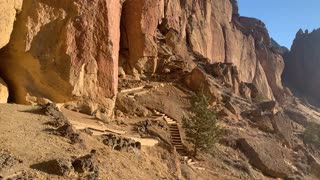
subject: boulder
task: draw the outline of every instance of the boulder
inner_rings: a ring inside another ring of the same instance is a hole
[[[293,129],[291,120],[288,116],[281,112],[280,112],[273,116],[273,127],[275,130],[276,134],[278,134],[281,139],[288,148],[293,147],[294,145],[294,140]]]
[[[3,79],[1,77],[0,80],[0,103],[7,103],[8,101],[9,94],[9,90],[7,85]]]
[[[73,159],[72,165],[75,171],[79,173],[97,172],[98,170],[97,161],[95,157],[95,154],[94,149],[91,153],[84,156],[79,157],[74,160]]]
[[[137,101],[134,99],[130,97],[122,95],[119,95],[117,98],[117,109],[118,109],[123,112],[133,116],[134,115],[136,115],[140,117],[145,117],[149,115],[150,113],[150,111],[145,107]]]
[[[26,99],[26,101],[32,105],[36,105],[45,106],[45,105],[53,103],[53,102],[48,99],[41,97],[29,96],[31,95],[27,94]]]
[[[204,91],[204,92],[210,95],[211,97],[211,102],[221,102],[222,100],[222,93],[216,88],[215,83],[210,77],[209,75],[205,73],[205,71],[199,68],[194,68],[191,73],[188,74],[185,79],[185,82],[187,86],[188,87],[195,92],[198,92],[202,87]]]
[[[277,107],[277,102],[273,101],[264,101],[266,102],[261,102],[261,103],[257,105],[259,110],[264,113],[275,115],[278,110]]]
[[[249,101],[253,100],[252,99],[252,92],[251,90],[247,84],[243,82],[241,82],[239,86],[239,92],[241,96]]]
[[[248,119],[254,123],[250,123],[253,127],[257,127],[262,131],[270,133],[274,133],[273,121],[273,117],[272,116],[263,114],[259,109],[257,109],[253,110],[245,111],[241,113],[242,117],[244,117]]]
[[[248,158],[250,163],[258,169],[262,171],[263,174],[276,178],[283,178],[288,177],[292,175],[293,171],[286,161],[289,161],[283,156],[284,152],[279,145],[279,143],[272,139],[268,138],[260,137],[262,138],[244,138],[239,140],[239,146],[242,151]]]

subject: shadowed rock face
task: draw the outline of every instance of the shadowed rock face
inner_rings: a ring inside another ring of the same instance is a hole
[[[284,56],[286,65],[283,76],[284,81],[287,86],[292,89],[295,95],[301,96],[306,98],[311,103],[318,105],[320,105],[320,96],[319,92],[320,84],[319,76],[320,78],[320,73],[319,69],[320,65],[320,50],[319,52],[320,44],[320,31],[319,29],[310,33],[300,30],[297,34],[292,46],[291,51]]]

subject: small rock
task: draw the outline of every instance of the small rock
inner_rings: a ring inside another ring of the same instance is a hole
[[[110,122],[110,117],[109,119],[108,115],[105,110],[101,109],[98,109],[94,114],[95,117],[100,120],[106,123]]]
[[[118,110],[117,109],[115,113],[116,117],[124,117],[124,113],[122,111]]]
[[[86,128],[81,131],[91,136],[93,135],[93,132],[88,128]]]
[[[132,139],[126,138],[119,136],[118,136],[111,134],[106,134],[108,135],[103,135],[102,138],[103,138],[102,143],[108,146],[112,147],[112,149],[119,151],[130,152],[130,148],[131,150],[132,148],[140,150],[141,148],[141,143],[139,142],[137,142]]]
[[[96,165],[95,152],[96,151],[92,151],[90,154],[80,157],[76,159],[72,162],[72,165],[75,171],[79,173],[89,173],[93,172],[97,173],[98,171],[98,166]]]
[[[65,125],[60,127],[55,131],[57,135],[59,135],[66,138],[70,139],[71,143],[74,144],[80,143],[81,144],[83,143],[83,139],[81,138],[79,133],[77,132],[76,131],[72,126],[72,125],[68,123],[68,124]]]
[[[168,74],[169,73],[172,71],[168,68],[164,68],[163,72]]]
[[[277,103],[274,101],[266,101],[264,102],[263,102],[258,105],[258,109],[262,111],[263,112],[268,112],[272,114],[275,114],[277,111],[276,107]]]

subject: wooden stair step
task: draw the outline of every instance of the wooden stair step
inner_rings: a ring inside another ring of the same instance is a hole
[[[169,132],[173,134],[176,133],[180,134],[180,132],[178,131],[171,131]]]
[[[181,140],[181,137],[179,136],[171,136],[171,139],[177,139]]]
[[[176,137],[171,137],[172,140],[181,140],[181,137],[179,136],[174,136]]]
[[[176,134],[180,135],[180,132],[178,131],[170,131],[171,135]]]
[[[179,148],[181,149],[176,149],[177,151],[182,152],[188,152],[184,149],[186,148]]]
[[[182,143],[178,143],[180,144],[172,144],[177,148],[184,149],[184,147]]]
[[[177,139],[181,140],[181,136],[171,136],[171,139]]]
[[[180,131],[174,130],[170,130],[170,133],[179,133],[180,135]]]
[[[180,129],[176,126],[172,126],[168,128],[171,130],[178,130]]]
[[[179,128],[177,127],[172,127],[172,126],[168,128],[171,130],[179,130]]]
[[[179,139],[175,139],[173,140],[171,141],[173,142],[183,142]]]
[[[180,132],[178,128],[177,129],[173,128],[168,129],[171,131],[178,132]]]
[[[179,135],[171,135],[171,139],[181,139],[181,136]]]
[[[181,135],[179,134],[171,134],[171,137],[181,137]]]
[[[170,133],[173,135],[175,134],[180,135],[180,132],[176,131]]]

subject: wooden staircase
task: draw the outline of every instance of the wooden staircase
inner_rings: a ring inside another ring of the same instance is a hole
[[[182,156],[188,156],[188,154],[186,150],[183,145],[182,140],[180,133],[180,132],[177,121],[174,119],[165,114],[155,110],[155,113],[158,115],[162,116],[167,123],[168,124],[171,137],[171,142],[172,144],[175,148],[178,153]]]

